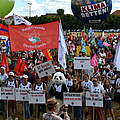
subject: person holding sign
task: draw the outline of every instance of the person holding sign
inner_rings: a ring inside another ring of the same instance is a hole
[[[18,88],[18,83],[16,79],[15,78],[14,72],[9,72],[8,77],[8,79],[6,81],[5,86],[10,88],[14,88],[12,89],[17,88]],[[16,110],[17,105],[16,107],[16,101],[14,100],[15,101],[11,100],[8,102],[8,114],[11,116],[13,114],[15,114]],[[10,118],[11,118],[12,117],[10,117]]]
[[[8,76],[5,71],[5,67],[0,67],[0,87],[3,87],[8,77]],[[4,114],[5,107],[4,102],[3,100],[0,100],[0,114]]]
[[[47,100],[47,104],[48,112],[43,114],[43,120],[66,120],[70,120],[70,116],[69,118],[67,111],[66,113],[67,109],[66,107],[65,109],[65,105],[62,106],[62,110],[61,108],[59,114],[57,113],[56,113],[58,109],[58,104],[57,106],[58,103],[56,99],[52,98],[51,98]],[[64,115],[64,118],[63,119],[58,115],[60,114],[60,116],[62,111]]]
[[[24,89],[28,91],[33,88],[32,87],[32,86],[30,82],[28,82],[28,75],[23,75],[22,78],[22,82],[19,86],[19,88]],[[30,116],[31,117],[30,113],[30,109],[29,102],[28,101],[24,101],[24,107],[25,119],[28,120],[29,120]]]
[[[33,89],[36,91],[40,91],[42,93],[46,93],[47,95],[48,91],[47,86],[43,81],[42,83],[42,79],[38,77],[40,76],[36,75],[36,82],[33,86]],[[38,104],[38,109],[37,114],[38,112],[38,119],[39,117],[39,112],[43,113],[42,114],[46,112],[46,105],[44,104]]]
[[[97,94],[102,93],[104,95],[105,92],[103,86],[101,85],[96,77],[94,77],[93,79],[92,77],[93,86],[92,84],[91,91],[89,92],[94,93],[99,93]],[[105,120],[104,111],[103,113],[103,108],[97,107],[94,108],[93,106],[94,115],[92,116],[92,120]]]

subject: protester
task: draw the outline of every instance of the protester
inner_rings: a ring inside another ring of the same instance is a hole
[[[18,88],[18,83],[15,77],[14,72],[9,72],[8,77],[8,79],[6,81],[5,86],[10,88],[14,88],[12,89],[17,88]],[[14,116],[17,110],[16,107],[17,109],[16,102],[15,100],[9,100],[8,103],[8,112],[9,118],[10,120],[13,116],[13,114]]]
[[[19,88],[23,89],[27,91],[28,91],[33,88],[32,87],[32,86],[30,82],[28,82],[28,76],[27,75],[23,75],[22,78],[22,82],[19,86]],[[25,119],[29,120],[31,116],[30,111],[30,106],[28,101],[24,101],[24,105],[23,103],[24,107],[25,117]]]
[[[115,96],[113,96],[115,92],[115,90],[110,84],[109,80],[106,80],[104,84],[105,91],[104,100],[105,100],[104,102],[105,114],[107,119],[107,114],[110,114],[112,116],[110,117],[109,118],[113,117],[112,118],[112,120],[115,120],[115,116],[113,108],[113,97]]]
[[[70,120],[70,117],[68,115],[66,110],[67,108],[63,107],[65,108],[61,109],[62,111],[59,111],[59,113],[60,114],[56,113],[58,108],[57,107],[57,103],[56,99],[52,98],[51,98],[47,100],[47,104],[48,112],[43,114],[43,120]],[[61,113],[62,112],[63,112],[64,116],[64,118],[62,118],[59,116]]]
[[[91,87],[91,91],[89,92],[96,93],[100,93],[104,95],[104,91],[105,93],[103,86],[99,84],[99,82],[97,78],[92,78],[93,85]],[[105,120],[105,118],[103,108],[97,107],[96,107],[91,108],[94,109],[94,113],[95,111],[94,115],[96,116],[93,116],[92,117],[93,120],[93,117],[96,119],[94,120]],[[92,114],[92,115],[93,115],[93,114]]]
[[[37,91],[41,91],[39,92],[43,94],[43,93],[47,94],[45,95],[47,100],[47,96],[48,90],[47,85],[43,82],[41,78],[39,78],[38,74],[36,77],[36,82],[33,86],[33,90]],[[42,114],[46,112],[46,105],[44,104],[38,104],[37,108],[38,106],[38,111],[35,112],[38,113],[37,115],[38,119],[39,117],[42,118],[41,116],[44,115]],[[40,113],[41,111],[41,115],[40,117]]]

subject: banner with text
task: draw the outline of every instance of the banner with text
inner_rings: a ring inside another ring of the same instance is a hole
[[[46,23],[48,24],[34,25],[21,25],[17,26],[13,25],[9,25],[10,45],[11,43],[11,51],[28,51],[40,49],[41,50],[45,49],[49,49],[58,48],[58,44],[59,28],[59,21],[55,21],[57,22]]]

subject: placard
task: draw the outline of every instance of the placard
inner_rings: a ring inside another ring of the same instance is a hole
[[[1,87],[1,99],[4,100],[15,100],[15,89],[13,88],[5,87]]]
[[[51,74],[55,73],[55,70],[53,65],[51,61],[49,61],[38,65],[34,67],[39,77],[40,78],[45,76],[49,76]]]
[[[45,94],[43,94],[39,91],[30,91],[28,96],[29,98],[29,104],[46,104]]]
[[[99,93],[94,93],[86,92],[86,96],[85,94],[86,98],[86,106],[100,107],[103,107],[103,94]]]
[[[28,91],[30,90],[20,89],[22,88],[16,88],[16,101],[29,101],[28,95]]]
[[[90,57],[75,57],[74,60],[74,69],[87,69],[91,70]]]
[[[67,104],[73,106],[82,106],[82,94],[80,93],[64,93],[63,100],[64,104]]]

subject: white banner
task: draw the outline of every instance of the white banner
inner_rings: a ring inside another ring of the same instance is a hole
[[[86,96],[85,94],[86,98],[86,106],[100,107],[103,107],[103,94],[99,93],[94,93],[86,92]]]
[[[30,91],[29,94],[29,104],[46,104],[46,101],[45,94],[43,94],[39,91]]]
[[[17,88],[16,89],[16,101],[29,101],[28,94],[28,90]]]
[[[63,100],[64,104],[67,104],[73,106],[82,106],[82,94],[78,93],[64,93],[64,96]]]
[[[48,75],[55,73],[55,70],[53,65],[51,61],[49,61],[38,65],[34,67],[39,76],[39,78],[46,76],[50,76]]]
[[[87,69],[91,70],[90,57],[75,57],[74,60],[74,69]]]
[[[15,100],[15,89],[14,88],[2,87],[1,90],[1,99],[4,100]]]

